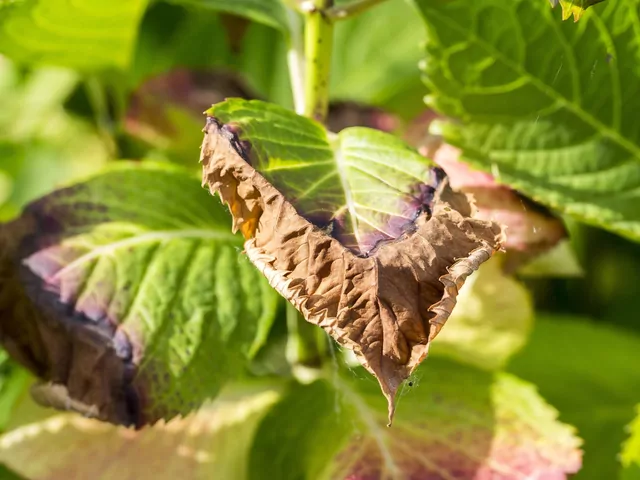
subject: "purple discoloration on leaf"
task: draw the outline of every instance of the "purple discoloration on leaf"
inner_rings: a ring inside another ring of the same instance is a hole
[[[225,123],[221,120],[208,115],[206,122],[205,133],[213,123],[222,136],[227,139],[237,153],[282,192],[295,208],[299,214],[323,230],[355,253],[366,257],[378,246],[386,242],[393,241],[415,228],[415,221],[421,213],[431,214],[435,192],[447,175],[438,167],[430,167],[426,162],[423,169],[424,182],[403,184],[401,189],[394,192],[395,204],[392,208],[378,209],[374,193],[367,199],[368,205],[357,207],[369,210],[375,219],[357,220],[352,209],[340,204],[339,195],[349,198],[351,192],[337,191],[312,185],[299,192],[291,186],[292,178],[291,171],[298,168],[315,169],[316,165],[312,162],[302,168],[294,165],[283,167],[277,163],[273,165],[265,163],[265,159],[275,154],[276,161],[296,154],[287,151],[286,146],[277,145],[277,141],[256,136],[250,126],[243,132],[242,119]],[[344,177],[344,172],[336,172],[336,178],[331,181],[331,186],[348,183]],[[326,168],[308,174],[313,178],[324,175],[330,175],[330,170]],[[359,186],[355,183],[346,188],[357,190]],[[250,158],[252,151],[258,156],[254,159]],[[258,146],[250,144],[253,138]],[[384,183],[386,179],[379,179],[378,182]],[[331,159],[323,161],[330,164]],[[278,149],[275,153],[269,149]],[[382,194],[389,195],[389,191]],[[360,146],[356,143],[356,149]]]

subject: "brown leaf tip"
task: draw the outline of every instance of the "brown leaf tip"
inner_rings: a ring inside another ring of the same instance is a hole
[[[249,141],[240,139],[241,131],[239,125],[231,123],[224,124],[214,117],[207,115],[206,122],[203,132],[206,133],[218,133],[226,139],[242,159],[243,158],[247,163],[252,164],[250,157],[251,145]]]

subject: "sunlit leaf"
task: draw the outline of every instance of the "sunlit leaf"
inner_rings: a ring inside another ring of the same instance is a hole
[[[20,427],[0,437],[0,461],[27,478],[46,478],[52,480],[65,480],[70,478],[111,480],[133,478],[142,480],[171,479],[208,480],[213,478],[241,480],[246,477],[248,455],[252,439],[259,422],[278,397],[278,390],[265,388],[227,390],[215,402],[206,404],[197,412],[138,432],[70,414],[62,414]]]
[[[361,376],[363,372],[334,376],[333,380],[295,388],[266,416],[257,432],[251,455],[250,476],[252,480],[276,478],[352,479],[415,478],[467,479],[476,478],[546,478],[563,479],[580,468],[579,442],[571,428],[556,421],[556,412],[538,396],[533,386],[506,374],[490,374],[433,358],[429,365],[418,370],[400,398],[401,405],[394,426],[386,429],[381,399],[374,383]],[[289,421],[293,414],[298,419],[293,423]]]
[[[446,326],[435,340],[431,348],[431,355],[445,355],[464,363],[487,369],[497,369],[503,367],[510,357],[524,346],[533,322],[533,306],[528,292],[520,282],[504,273],[502,267],[503,257],[496,257],[483,264],[477,272],[468,279],[458,296],[456,308],[450,317]]]
[[[223,384],[237,373],[265,339],[273,319],[276,296],[248,262],[237,254],[242,242],[230,233],[227,214],[200,186],[196,178],[182,170],[150,164],[141,166],[122,164],[116,168],[50,194],[27,206],[19,219],[0,228],[0,329],[3,343],[10,353],[45,381],[59,385],[45,385],[39,397],[56,407],[68,401],[78,410],[115,423],[138,426],[192,410],[205,399],[216,395]]]
[[[494,174],[497,180],[515,188],[536,201],[588,223],[614,231],[631,239],[640,240],[640,146],[640,125],[634,120],[640,107],[638,59],[637,0],[605,2],[600,9],[594,9],[577,25],[558,22],[546,2],[526,0],[452,0],[417,0],[429,29],[423,75],[429,89],[428,103],[437,110],[462,121],[446,123],[445,140],[463,149],[463,160]]]
[[[0,18],[0,52],[18,61],[33,64],[59,65],[85,70],[93,70],[113,66],[123,68],[129,64],[137,32],[138,24],[147,5],[147,0],[111,0],[104,2],[96,2],[92,0],[32,0],[13,4],[4,9]]]

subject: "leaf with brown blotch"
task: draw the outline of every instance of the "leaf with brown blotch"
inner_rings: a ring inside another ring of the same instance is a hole
[[[241,371],[265,340],[274,317],[277,296],[249,262],[237,256],[242,239],[229,233],[229,219],[223,208],[210,208],[209,194],[201,189],[197,176],[183,169],[160,164],[118,162],[117,166],[78,183],[60,189],[29,204],[17,220],[0,226],[0,342],[11,355],[43,381],[32,389],[33,397],[44,405],[76,412],[113,423],[139,427],[190,412],[204,401],[217,395],[222,386]]]
[[[202,150],[203,182],[228,205],[234,220],[233,229],[243,232],[246,255],[267,278],[271,286],[295,306],[309,322],[320,326],[342,345],[353,350],[365,367],[377,378],[388,401],[390,422],[394,411],[394,398],[399,386],[427,355],[429,344],[442,327],[456,303],[456,297],[467,276],[501,247],[503,236],[500,225],[472,218],[473,208],[465,194],[454,192],[433,165],[387,134],[362,128],[345,129],[333,141],[319,124],[277,107],[260,102],[234,99],[213,107],[209,112],[218,118],[208,118]]]

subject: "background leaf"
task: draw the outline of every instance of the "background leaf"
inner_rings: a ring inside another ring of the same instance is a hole
[[[467,279],[457,298],[456,307],[430,348],[430,355],[444,355],[463,363],[486,369],[498,369],[503,367],[511,356],[524,346],[533,323],[533,306],[528,292],[522,284],[502,271],[504,256],[494,256]]]
[[[183,170],[166,166],[122,164],[104,173],[51,194],[26,207],[22,219],[4,229],[15,235],[17,224],[33,222],[31,234],[22,239],[21,261],[29,271],[19,279],[27,307],[11,306],[10,281],[0,285],[6,292],[4,326],[11,340],[20,342],[20,329],[32,322],[40,322],[41,340],[30,337],[26,355],[45,365],[28,365],[38,373],[46,372],[71,390],[71,397],[109,409],[123,400],[98,386],[114,373],[95,359],[115,357],[127,368],[134,368],[135,378],[114,379],[125,384],[115,389],[134,389],[124,401],[140,403],[134,424],[150,422],[190,411],[207,398],[216,395],[222,385],[242,368],[265,340],[275,313],[276,295],[249,262],[238,255],[241,241],[228,233],[229,221],[224,209],[201,188],[196,178]],[[84,346],[85,330],[99,333],[107,353]],[[59,337],[49,337],[43,322],[70,329],[61,346]],[[64,355],[64,342],[74,345],[70,359]],[[115,412],[108,420],[129,423]],[[103,373],[96,377],[91,373],[94,367]],[[67,308],[55,308],[59,301]],[[87,383],[79,389],[83,377]]]
[[[576,25],[559,22],[544,2],[525,0],[434,1],[417,0],[428,27],[427,57],[424,63],[425,80],[430,91],[429,104],[445,114],[461,119],[462,123],[448,123],[444,131],[446,141],[462,148],[465,160],[494,174],[497,180],[506,183],[542,203],[571,215],[585,222],[606,228],[632,239],[640,240],[640,211],[637,207],[640,188],[640,129],[634,119],[640,106],[638,94],[637,0],[606,2]]]
[[[330,91],[333,99],[353,101],[382,107],[407,119],[412,118],[424,109],[421,100],[427,90],[419,79],[418,61],[421,57],[421,46],[425,38],[424,27],[413,3],[405,0],[387,0],[360,15],[336,23],[334,42],[335,48],[330,76],[331,86]]]
[[[521,475],[565,479],[565,474],[575,471],[580,465],[579,441],[574,437],[571,429],[555,421],[555,412],[538,397],[533,387],[509,375],[501,374],[493,375],[438,359],[431,359],[428,366],[419,369],[411,386],[406,388],[393,427],[386,428],[383,404],[375,382],[359,378],[363,372],[357,369],[353,375],[335,376],[332,381],[293,388],[262,421],[253,446],[250,467],[250,478],[395,478],[488,478],[501,475],[511,479]],[[289,422],[293,415],[297,419],[294,425]]]
[[[63,105],[78,86],[79,78],[78,73],[58,68],[35,68],[26,73],[5,58],[0,58],[0,175],[4,180],[4,195],[0,194],[0,221],[17,215],[24,204],[50,191],[59,183],[92,173],[101,167],[108,158],[108,145],[91,126],[68,112]]]
[[[172,2],[199,7],[203,9],[210,9],[224,12],[247,18],[256,22],[278,29],[286,35],[288,34],[288,25],[286,8],[281,0],[171,0]]]
[[[528,344],[510,363],[509,370],[524,379],[535,383],[545,399],[560,411],[560,419],[577,427],[579,434],[584,440],[584,466],[576,478],[593,479],[614,478],[619,468],[616,457],[625,436],[624,427],[632,420],[640,389],[640,373],[633,360],[640,348],[640,337],[630,331],[597,324],[585,318],[554,316],[539,317]]]
[[[196,480],[219,478],[246,479],[247,459],[252,438],[260,420],[278,398],[278,389],[261,387],[237,387],[228,390],[214,402],[208,403],[196,413],[137,432],[121,427],[112,426],[72,414],[61,414],[22,426],[0,437],[0,460],[26,478],[46,478],[52,480],[74,478],[99,478],[103,480],[128,478],[147,479],[162,479],[185,478]]]
[[[57,65],[75,68],[82,70],[94,70],[109,67],[125,67],[129,64],[137,32],[138,24],[147,5],[147,0],[111,0],[107,2],[97,2],[90,0],[30,0],[22,2],[18,2],[3,9],[0,21],[0,52],[18,61],[33,64]]]
[[[233,62],[231,48],[227,32],[218,12],[211,9],[198,8],[189,4],[184,6],[172,3],[158,2],[149,6],[141,22],[133,62],[127,74],[128,83],[133,89],[149,78],[182,67],[197,70],[228,67]],[[206,44],[208,48],[201,48]]]

